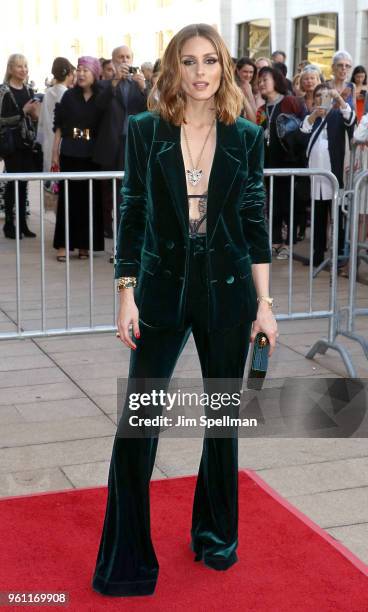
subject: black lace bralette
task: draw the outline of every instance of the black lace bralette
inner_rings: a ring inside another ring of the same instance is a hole
[[[188,202],[189,206],[189,229],[190,235],[205,234],[206,232],[207,203],[208,191],[203,194],[199,195],[188,195],[188,200],[192,199],[197,200],[196,205],[191,207],[190,202]],[[193,208],[195,212],[193,213]]]

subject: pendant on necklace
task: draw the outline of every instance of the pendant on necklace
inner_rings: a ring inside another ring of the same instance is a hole
[[[186,172],[188,179],[188,181],[192,184],[190,185],[196,186],[199,182],[201,179],[203,175],[203,171],[202,170],[193,168],[193,170],[187,170]]]

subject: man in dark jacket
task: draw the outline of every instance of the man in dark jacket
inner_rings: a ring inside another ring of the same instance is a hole
[[[112,55],[112,61],[115,73],[114,79],[99,82],[100,91],[96,100],[97,106],[104,111],[98,135],[96,141],[93,160],[98,163],[103,171],[124,170],[125,146],[127,131],[128,116],[137,114],[146,110],[147,104],[146,84],[143,75],[132,67],[133,55],[129,47],[124,46],[114,49]],[[105,236],[112,237],[111,223],[112,203],[112,182],[107,180],[103,186],[104,198]],[[117,194],[120,190],[120,185],[118,185]]]

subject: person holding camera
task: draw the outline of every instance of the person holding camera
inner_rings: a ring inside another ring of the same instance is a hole
[[[332,79],[326,81],[326,83],[330,89],[336,90],[347,103],[356,111],[356,87],[354,83],[348,80],[348,77],[352,69],[352,56],[346,51],[342,50],[335,53],[332,59]]]
[[[127,133],[128,116],[137,114],[147,109],[147,96],[144,76],[137,67],[132,66],[133,60],[133,53],[126,45],[113,49],[112,56],[112,62],[114,70],[114,78],[108,81],[101,81],[101,90],[96,100],[96,104],[103,112],[101,127],[95,144],[93,160],[99,165],[102,171],[120,171],[124,169],[125,145]],[[103,181],[102,189],[103,193],[104,223],[105,237],[112,237],[112,180]]]
[[[37,171],[35,150],[36,124],[38,118],[40,102],[35,96],[33,90],[27,86],[28,66],[26,58],[20,54],[12,54],[8,60],[4,82],[0,87],[0,128],[2,132],[0,153],[4,160],[6,171],[10,173],[33,172]],[[3,229],[5,237],[11,239],[16,239],[16,231],[14,221],[15,189],[15,183],[9,180],[6,184],[5,199],[5,222]],[[28,227],[26,220],[27,181],[19,181],[19,227],[20,237],[37,237]]]
[[[306,116],[300,128],[303,133],[310,135],[306,151],[308,167],[331,171],[338,180],[340,188],[344,187],[343,181],[345,150],[345,135],[347,130],[350,139],[356,118],[355,111],[336,89],[329,89],[327,85],[321,83],[314,89],[314,110]],[[327,244],[327,237],[328,215],[331,210],[332,196],[332,186],[327,178],[315,176],[314,181],[314,191],[311,195],[315,202],[314,245],[313,265],[318,266],[322,263]],[[339,255],[343,255],[344,243],[344,232],[343,223],[344,217],[340,208],[339,213],[339,225],[338,248]]]

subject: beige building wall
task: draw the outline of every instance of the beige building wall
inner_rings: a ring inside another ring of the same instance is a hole
[[[169,40],[181,27],[194,22],[205,22],[214,25],[221,31],[220,0],[150,0],[0,0],[1,15],[0,72],[0,82],[5,71],[7,57],[12,53],[18,52],[26,55],[29,64],[30,76],[42,91],[45,79],[50,74],[53,58],[58,55],[66,56],[73,64],[81,54],[110,57],[113,48],[121,44],[129,44],[134,50],[134,64],[140,65],[144,61],[155,61],[162,53]]]
[[[354,64],[362,63],[368,67],[368,0],[319,0],[265,0],[261,2],[257,0],[231,0],[231,12],[232,18],[231,31],[229,32],[228,43],[233,54],[237,54],[238,36],[238,24],[258,20],[269,20],[271,28],[271,50],[280,49],[285,50],[288,58],[287,63],[289,67],[289,76],[295,69],[294,65],[295,31],[296,20],[301,17],[327,13],[336,13],[338,17],[338,47],[349,51],[353,57]]]

